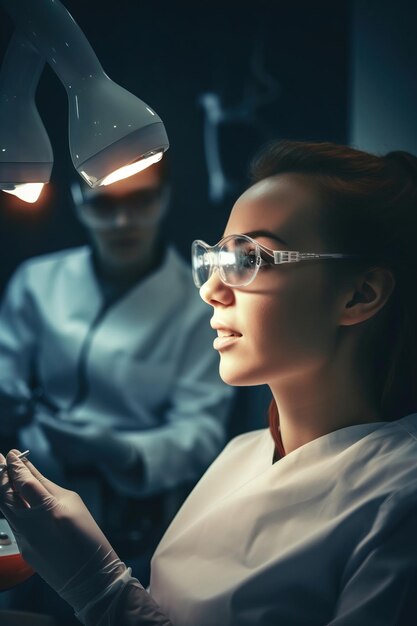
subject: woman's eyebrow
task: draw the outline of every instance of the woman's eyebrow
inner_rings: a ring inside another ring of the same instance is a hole
[[[243,233],[247,236],[254,238],[261,237],[265,237],[276,240],[277,242],[282,244],[284,245],[288,245],[286,242],[274,233],[270,231],[266,230],[255,230],[249,232]]]

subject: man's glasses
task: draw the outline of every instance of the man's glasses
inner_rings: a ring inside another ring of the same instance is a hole
[[[311,260],[352,258],[357,255],[333,253],[315,253],[292,251],[280,251],[269,249],[247,235],[233,234],[223,238],[213,247],[200,240],[194,241],[192,245],[192,272],[195,285],[198,289],[208,280],[217,268],[220,278],[224,284],[234,287],[241,287],[249,285],[255,278],[260,267],[267,265],[277,265]]]
[[[105,230],[120,227],[147,227],[155,225],[159,222],[165,213],[168,205],[169,192],[167,186],[158,186],[139,189],[119,197],[89,191],[83,192],[76,182],[71,187],[72,196],[79,218],[88,228],[101,230]]]

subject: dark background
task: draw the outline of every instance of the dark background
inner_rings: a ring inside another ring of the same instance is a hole
[[[169,152],[173,185],[173,203],[164,228],[187,259],[192,238],[202,238],[214,243],[220,238],[231,206],[239,193],[247,184],[246,173],[249,159],[268,138],[279,137],[347,142],[348,136],[349,41],[351,28],[351,8],[346,1],[285,2],[277,1],[208,1],[120,0],[116,3],[64,0],[64,4],[87,36],[105,71],[111,78],[152,106],[164,120],[171,144]],[[28,205],[4,193],[0,194],[0,223],[1,243],[0,290],[18,263],[27,257],[80,244],[85,241],[85,235],[72,213],[67,190],[68,179],[76,175],[69,157],[66,91],[50,68],[46,65],[37,90],[37,102],[54,150],[54,166],[51,181],[36,205]],[[230,183],[230,190],[221,202],[210,202],[203,139],[204,112],[199,100],[206,92],[215,92],[233,117],[220,126],[219,136],[223,166]],[[14,26],[3,11],[0,15],[0,60],[3,55]],[[259,58],[269,86],[250,66]],[[251,110],[250,103],[254,96],[262,100]]]

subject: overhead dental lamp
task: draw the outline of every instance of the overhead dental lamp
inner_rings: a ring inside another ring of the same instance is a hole
[[[159,161],[169,146],[164,124],[154,110],[141,100],[111,80],[105,73],[87,39],[72,17],[59,0],[0,0],[0,4],[9,14],[17,27],[8,48],[0,71],[0,190],[12,193],[29,202],[36,201],[44,184],[49,182],[53,161],[52,151],[48,137],[37,110],[34,99],[36,88],[46,60],[65,86],[69,104],[69,142],[71,157],[76,170],[91,187],[107,185],[132,175]]]
[[[5,55],[0,74],[0,188],[29,202],[36,201],[45,183],[49,181],[53,163],[53,155],[50,141],[35,104],[35,91],[45,62],[37,51],[20,31],[15,31]]]

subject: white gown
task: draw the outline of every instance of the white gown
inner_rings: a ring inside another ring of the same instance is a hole
[[[197,480],[223,447],[225,439],[225,420],[233,390],[221,381],[218,372],[218,356],[212,349],[214,334],[209,325],[210,308],[202,302],[192,282],[190,269],[173,248],[168,248],[163,264],[110,306],[106,307],[93,268],[90,248],[83,247],[47,255],[25,262],[11,279],[0,309],[0,388],[18,398],[28,398],[31,393],[30,384],[34,373],[49,400],[74,421],[89,422],[109,427],[135,445],[145,465],[146,481],[139,484],[109,467],[104,468],[107,478],[119,492],[133,496],[145,496],[174,487],[184,482]],[[20,431],[21,447],[31,449],[31,459],[52,479],[60,482],[48,442],[36,422]]]
[[[174,626],[394,626],[413,626],[417,621],[417,413],[392,423],[376,423],[347,427],[309,442],[273,464],[274,443],[268,430],[247,433],[233,440],[211,466],[182,507],[160,543],[152,560],[151,596]],[[135,621],[131,605],[136,592],[137,607],[146,604],[145,593],[132,579],[130,596],[114,597],[101,624],[119,626],[168,623],[164,621]],[[83,615],[84,622],[89,624],[88,615]]]

